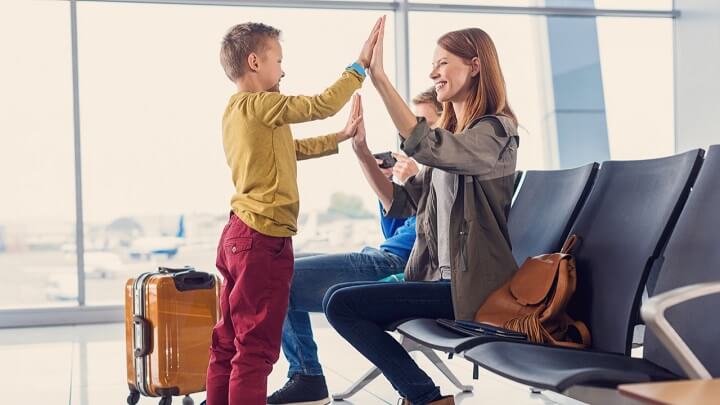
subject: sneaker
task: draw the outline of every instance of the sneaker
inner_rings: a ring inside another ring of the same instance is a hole
[[[294,374],[285,385],[267,398],[267,405],[325,405],[331,402],[328,392],[324,376],[309,376],[298,374]]]

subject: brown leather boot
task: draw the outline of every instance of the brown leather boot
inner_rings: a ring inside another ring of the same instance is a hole
[[[451,394],[447,396],[443,396],[440,400],[434,401],[428,404],[429,405],[455,405],[454,398]],[[401,405],[412,405],[412,404],[409,400],[402,398],[401,397],[402,401]]]

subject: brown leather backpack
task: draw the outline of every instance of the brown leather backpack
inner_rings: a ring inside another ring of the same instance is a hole
[[[569,254],[578,237],[572,234],[566,241],[560,253],[546,254],[528,258],[509,281],[490,295],[476,313],[475,322],[485,323],[523,333],[527,335],[529,341],[569,347],[584,348],[590,346],[590,332],[584,323],[570,318],[566,311],[567,305],[575,291],[576,284],[575,258]]]

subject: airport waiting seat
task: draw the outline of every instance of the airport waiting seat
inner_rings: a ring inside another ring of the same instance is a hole
[[[513,194],[516,194],[521,183],[522,178],[523,174],[523,171],[518,170],[515,172],[514,185],[513,190]]]
[[[598,163],[593,163],[575,169],[548,171],[528,171],[521,185],[522,171],[515,171],[515,197],[510,213],[508,226],[516,260],[540,253],[546,250],[559,249],[567,232],[590,190],[598,169]],[[425,356],[460,390],[466,392],[472,391],[472,386],[463,384],[447,367],[439,356],[427,345],[418,344],[415,340],[406,339],[401,333],[400,342],[408,353],[419,352]],[[352,396],[381,374],[379,369],[374,366],[343,392],[333,395],[334,400],[343,400]],[[422,329],[428,321],[420,319],[401,324],[408,328],[413,328],[417,323]],[[552,210],[553,215],[544,215],[546,210]],[[396,330],[394,325],[390,330]]]
[[[639,243],[642,238],[645,251],[650,247],[650,239],[657,239],[660,225],[668,227],[668,200],[658,205],[658,199],[667,200],[670,195],[675,199],[698,155],[695,151],[669,158],[675,160],[657,167],[658,175],[638,177],[633,166],[616,174],[623,186],[618,191],[625,196],[615,201],[616,194],[604,189],[602,174],[584,209],[597,210],[597,203],[605,204],[607,210],[617,210],[617,220],[610,220],[600,212],[587,219],[580,215],[576,228],[587,230],[588,239],[577,253],[579,289],[576,293],[579,316],[590,324],[594,339],[593,350],[573,350],[541,345],[492,342],[470,349],[463,354],[470,361],[507,378],[538,388],[561,392],[584,401],[608,403],[618,384],[670,380],[691,377],[720,377],[720,353],[716,348],[720,325],[714,311],[720,304],[720,295],[710,296],[685,303],[681,300],[720,290],[717,285],[695,287],[691,289],[668,291],[697,283],[716,282],[720,280],[720,252],[716,235],[720,223],[720,146],[712,146],[699,176],[664,250],[664,257],[627,257],[641,250]],[[656,258],[662,261],[655,292],[661,295],[650,300],[643,308],[643,316],[654,334],[646,330],[646,339],[642,358],[628,357],[630,321],[650,266]],[[689,349],[702,359],[707,372],[687,366],[698,362],[689,360],[688,350],[679,350],[678,339],[669,339],[673,334],[663,322],[664,308],[674,303],[679,304],[668,310],[667,317]],[[605,191],[602,196],[594,196],[596,192]],[[664,346],[658,336],[670,345]]]
[[[508,225],[515,261],[520,264],[529,257],[545,253],[559,251],[577,215],[591,189],[598,171],[598,164],[594,163],[573,169],[549,171],[528,171],[509,214]],[[488,338],[463,336],[438,325],[434,319],[413,319],[398,325],[397,330],[404,336],[424,346],[451,354],[458,353]]]

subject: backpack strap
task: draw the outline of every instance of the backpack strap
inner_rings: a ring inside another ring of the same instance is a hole
[[[582,344],[586,348],[590,347],[591,343],[591,336],[589,330],[583,321],[574,321],[572,325],[568,326],[574,327],[578,333],[581,339]]]
[[[565,254],[569,254],[579,239],[578,235],[572,234],[565,241],[561,250],[561,253]]]

